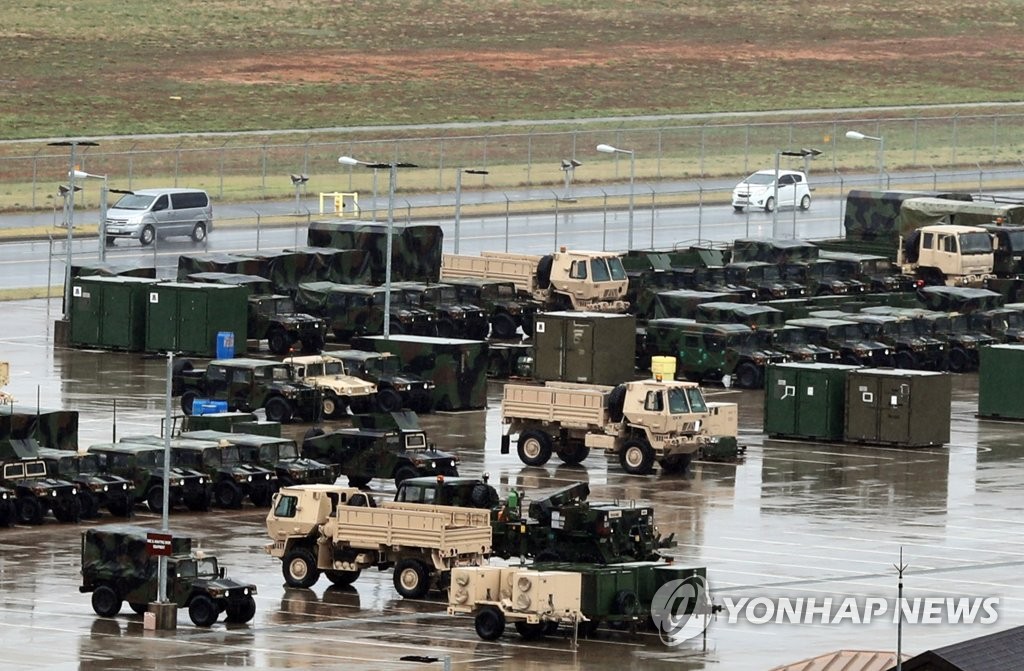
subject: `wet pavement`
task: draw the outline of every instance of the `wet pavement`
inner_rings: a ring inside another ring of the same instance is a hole
[[[892,449],[764,440],[761,431],[763,394],[709,388],[716,399],[740,403],[741,442],[749,447],[741,464],[696,463],[693,476],[627,476],[612,461],[593,455],[580,467],[525,468],[514,455],[499,455],[499,385],[491,385],[487,411],[423,416],[423,423],[438,448],[459,452],[463,474],[489,472],[498,488],[550,489],[580,480],[590,483],[592,500],[651,500],[662,533],[675,533],[678,546],[669,552],[681,564],[706,566],[715,601],[748,597],[895,598],[900,547],[909,566],[904,579],[908,597],[998,597],[998,621],[991,625],[905,624],[903,650],[912,653],[1024,624],[1024,588],[1018,579],[1024,536],[1024,512],[1021,425],[975,420],[977,377],[955,376],[951,444],[943,449]],[[446,656],[454,669],[701,669],[758,670],[842,648],[896,649],[896,628],[891,614],[860,624],[732,623],[724,612],[712,622],[705,637],[667,648],[655,634],[602,631],[576,648],[561,635],[526,644],[511,632],[492,644],[477,639],[470,618],[448,618],[440,601],[403,601],[392,588],[390,572],[365,571],[350,590],[329,587],[323,579],[309,591],[284,588],[279,562],[264,554],[263,510],[247,507],[241,510],[172,514],[171,529],[191,535],[225,564],[229,575],[258,585],[257,614],[250,624],[197,629],[180,610],[176,632],[150,632],[126,606],[118,618],[97,618],[79,587],[79,529],[111,519],[66,526],[49,518],[43,526],[0,529],[0,649],[5,650],[1,668],[111,670],[117,669],[310,668],[381,669],[442,668]],[[158,433],[164,410],[165,357],[52,348],[52,320],[59,316],[59,302],[26,301],[3,303],[2,358],[11,362],[11,392],[24,404],[80,410],[80,444],[87,445],[134,433]],[[140,508],[134,522],[156,527],[160,519]],[[287,430],[299,437],[308,426],[294,425]],[[401,661],[410,655],[438,661]]]

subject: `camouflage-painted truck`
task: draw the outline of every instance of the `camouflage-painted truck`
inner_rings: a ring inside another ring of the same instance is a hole
[[[334,419],[344,415],[346,411],[356,414],[368,412],[374,408],[377,391],[376,384],[348,374],[342,360],[326,354],[287,357],[284,361],[291,367],[296,379],[320,389],[323,414],[325,418]]]
[[[892,353],[892,361],[897,368],[914,369],[945,370],[947,363],[946,343],[923,331],[910,319],[900,314],[856,313],[848,313],[837,310],[811,311],[810,317],[852,321],[860,324],[866,339],[879,342],[887,346]]]
[[[120,442],[90,445],[87,451],[97,456],[102,472],[118,475],[132,482],[134,486],[133,497],[136,502],[145,502],[150,511],[159,514],[163,512],[164,480],[164,449],[162,445]],[[169,489],[169,504],[171,508],[182,505],[193,511],[205,511],[209,509],[212,496],[211,483],[205,475],[197,471],[172,466],[168,475]]]
[[[134,505],[134,484],[125,478],[114,474],[101,472],[97,455],[50,448],[38,448],[38,456],[46,463],[49,474],[53,477],[73,482],[79,490],[77,495],[82,519],[94,519],[100,517],[101,508],[106,508],[110,514],[121,517],[132,517]]]
[[[181,438],[189,439],[215,441],[222,444],[231,444],[237,448],[242,462],[261,466],[274,472],[276,476],[272,483],[274,493],[281,487],[303,484],[333,483],[338,475],[329,464],[301,455],[295,441],[289,438],[243,433],[229,433],[212,429],[199,430],[182,432]]]
[[[840,363],[859,366],[888,367],[894,365],[893,352],[890,347],[866,337],[860,324],[847,320],[808,317],[787,320],[788,325],[800,327],[807,333],[810,342],[835,350],[840,353]]]
[[[291,587],[311,587],[323,572],[334,585],[348,586],[358,578],[362,570],[394,568],[393,583],[399,594],[407,598],[421,598],[433,587],[444,587],[452,567],[484,564],[491,549],[491,526],[488,512],[472,508],[392,502],[376,502],[370,494],[355,488],[332,485],[307,485],[284,488],[276,494],[265,524],[272,543],[266,546],[267,553],[281,560],[284,579]]]
[[[419,412],[429,412],[433,407],[433,397],[434,383],[404,368],[400,359],[389,352],[377,352],[352,349],[348,350],[334,350],[328,353],[334,357],[342,360],[348,373],[376,385],[376,408],[381,412],[392,412],[406,408]]]
[[[786,325],[784,313],[776,308],[766,305],[723,302],[711,302],[698,305],[697,321],[709,323],[732,323],[745,325],[754,330],[761,348],[783,353],[793,361],[833,362],[839,356],[837,352],[827,347],[809,342],[806,334],[801,328]]]
[[[337,218],[311,221],[308,226],[307,245],[314,247],[328,247],[347,250],[364,250],[369,256],[370,275],[372,283],[381,284],[385,282],[386,252],[390,235],[392,248],[392,281],[438,282],[443,244],[443,230],[440,225],[414,222],[393,222],[391,226],[384,222],[355,221]]]
[[[407,303],[433,313],[435,336],[447,338],[455,337],[481,340],[487,337],[489,330],[489,324],[483,308],[474,304],[460,301],[459,294],[454,286],[444,283],[429,284],[416,282],[394,282],[392,286],[392,290],[403,294]]]
[[[461,278],[447,277],[444,282],[454,287],[461,302],[482,306],[489,318],[491,337],[498,339],[511,339],[515,337],[519,328],[528,338],[533,332],[534,315],[545,307],[542,302],[520,296],[513,282],[478,278]]]
[[[655,461],[667,472],[685,472],[693,456],[700,451],[703,445],[716,439],[704,432],[702,424],[710,415],[699,385],[687,382],[639,380],[612,387],[556,382],[548,382],[544,386],[507,383],[503,389],[501,454],[509,454],[512,437],[517,436],[517,452],[521,461],[528,466],[544,466],[555,452],[565,464],[579,464],[588,456],[592,447],[618,456],[622,468],[629,474],[642,475],[652,472]]]
[[[385,311],[386,291],[383,287],[338,284],[327,282],[313,282],[300,284],[296,299],[302,308],[324,319],[337,342],[346,342],[357,336],[382,334]],[[408,303],[401,292],[392,291],[389,309],[389,329],[392,334],[434,335],[436,331],[433,312]]]
[[[288,364],[258,359],[235,358],[209,361],[205,369],[194,369],[190,360],[180,360],[173,373],[172,390],[179,390],[181,408],[185,415],[192,415],[195,402],[200,399],[225,401],[230,411],[238,410],[250,412],[263,407],[268,421],[286,423],[298,417],[307,422],[319,417],[321,410],[320,394],[317,388],[297,380]]]
[[[14,510],[17,521],[22,524],[42,524],[47,511],[51,511],[58,521],[68,523],[79,522],[81,511],[77,487],[71,482],[49,475],[45,462],[38,457],[39,445],[33,438],[15,439],[0,439],[0,485],[13,491],[15,495]]]
[[[166,532],[126,525],[111,525],[83,531],[81,542],[81,593],[90,593],[93,610],[102,617],[115,617],[126,600],[134,613],[143,614],[158,597],[158,558],[149,552],[147,537],[151,534],[163,536]],[[193,552],[191,537],[172,534],[168,562],[166,594],[169,601],[181,608],[188,608],[189,617],[196,626],[211,627],[224,611],[228,623],[247,623],[255,616],[257,586],[226,578],[215,557],[205,552]]]
[[[512,281],[522,294],[542,302],[548,310],[583,310],[599,312],[626,312],[629,306],[625,299],[628,289],[628,278],[619,256],[611,252],[569,251],[564,248],[553,254],[541,256],[492,252],[485,252],[478,256],[446,254],[442,258],[441,279],[465,277]]]

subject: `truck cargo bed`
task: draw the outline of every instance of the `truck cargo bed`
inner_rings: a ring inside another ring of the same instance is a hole
[[[336,543],[345,543],[355,548],[368,549],[400,546],[439,550],[446,554],[468,554],[491,551],[491,531],[489,511],[445,506],[418,506],[414,504],[385,504],[375,508],[339,506],[336,517],[325,525],[324,533],[330,533]]]
[[[547,422],[558,422],[562,427],[573,428],[602,427],[609,422],[606,406],[606,388],[567,384],[549,384],[545,386],[506,384],[503,394],[502,415],[504,419],[529,419]]]

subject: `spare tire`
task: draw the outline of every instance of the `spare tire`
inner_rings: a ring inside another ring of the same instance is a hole
[[[553,262],[553,255],[543,255],[538,263],[536,272],[537,278],[538,288],[543,289],[547,289],[550,285],[550,279]]]
[[[620,384],[613,389],[608,395],[607,400],[610,419],[614,422],[620,422],[623,417],[623,411],[626,392],[626,384]]]
[[[183,388],[182,373],[193,370],[193,364],[188,358],[179,358],[174,360],[172,367],[172,396],[176,396],[181,395]]]
[[[474,508],[489,509],[498,503],[498,496],[494,489],[485,483],[480,482],[474,485],[471,491],[470,500]]]

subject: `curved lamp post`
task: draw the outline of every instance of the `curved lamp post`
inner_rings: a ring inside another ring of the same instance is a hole
[[[884,137],[880,136],[870,136],[857,131],[852,130],[845,133],[845,138],[858,141],[865,140],[872,140],[879,143],[878,161],[879,167],[879,180],[880,188],[884,188]]]
[[[632,150],[621,149],[607,144],[600,144],[595,147],[598,152],[614,154],[618,153],[630,155],[630,185],[629,198],[628,221],[628,250],[633,249],[634,211],[635,171],[635,152]]]
[[[462,174],[484,175],[488,175],[490,171],[475,169],[460,168],[457,170],[456,181],[455,208],[454,217],[454,253],[459,254],[461,210]]]

